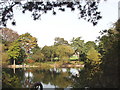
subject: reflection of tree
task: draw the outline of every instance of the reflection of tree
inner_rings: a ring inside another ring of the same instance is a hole
[[[74,88],[80,88],[91,87],[95,88],[94,87],[100,88],[98,87],[102,87],[102,84],[100,80],[99,75],[101,73],[99,69],[98,71],[98,67],[88,67],[86,68],[81,71],[80,72],[80,77],[75,77],[74,75],[73,80],[74,78],[75,82],[73,85]]]
[[[72,82],[68,77],[69,76],[67,72],[62,72],[58,75],[57,75],[55,79],[53,79],[53,84],[56,85],[61,88],[66,88],[70,86],[71,86]]]
[[[26,71],[24,74],[24,81],[22,87],[24,88],[28,88],[32,87],[33,83],[33,73],[29,71],[30,72]]]
[[[38,81],[38,80],[44,83],[45,84],[49,84],[50,83],[52,85],[56,86],[60,88],[66,88],[70,86],[71,86],[72,82],[73,81],[69,78],[68,78],[70,75],[70,73],[66,72],[58,72],[62,70],[56,70],[56,71],[53,69],[49,70],[35,70],[36,73],[33,74],[37,77],[33,80]]]
[[[20,88],[21,87],[21,83],[20,82],[22,79],[23,78],[17,75],[19,74],[13,74],[11,70],[9,68],[8,70],[6,69],[7,70],[3,69],[2,74],[2,88]],[[21,72],[22,71],[18,72],[21,73]],[[21,75],[20,73],[19,75]]]
[[[63,71],[63,69],[49,69],[51,70],[44,69],[40,70],[42,69],[37,70],[39,69],[25,69],[27,70],[20,69],[16,69],[16,73],[14,74],[12,69],[5,69],[3,72],[3,84],[4,84],[3,86],[4,88],[9,87],[14,88],[12,87],[19,88],[31,88],[35,82],[39,82],[38,81],[43,83],[45,84],[49,84],[55,86],[56,89],[56,87],[59,88],[65,88],[70,87],[73,83],[73,81],[71,77],[69,76],[71,75],[70,70],[66,70],[66,72]]]

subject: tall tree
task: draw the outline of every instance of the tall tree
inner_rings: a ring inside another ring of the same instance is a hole
[[[37,39],[28,33],[26,33],[21,35],[20,36],[18,39],[18,40],[21,44],[21,46],[25,51],[25,52],[27,55],[28,57],[29,55],[30,54],[32,49],[36,47],[37,43]]]
[[[73,38],[71,42],[72,42],[71,45],[75,51],[76,54],[78,54],[79,58],[80,61],[82,55],[86,52],[86,48],[85,45],[84,40],[81,40],[81,37],[76,37],[78,38]]]
[[[119,70],[120,68],[119,67],[120,61],[119,63],[120,49],[120,27],[119,29],[120,25],[120,20],[119,20],[115,23],[114,27],[106,31],[108,32],[100,38],[100,44],[103,50],[104,50],[104,54],[103,54],[104,56],[102,58],[101,68],[103,73],[102,72],[101,78],[101,82],[102,82],[104,87],[114,88],[118,88],[119,86],[119,77],[118,75],[120,74],[118,74],[120,70]]]
[[[101,63],[101,54],[96,51],[92,46],[91,48],[87,53],[87,57],[88,61],[87,59],[88,63],[90,63],[92,65],[96,65]]]
[[[21,47],[20,43],[18,41],[14,41],[13,44],[12,42],[10,47],[9,47],[7,52],[9,57],[10,63],[13,63],[13,61],[15,65],[15,60],[18,65],[20,61],[20,63],[24,61],[23,60],[25,57],[25,53],[23,49]]]
[[[67,61],[72,54],[73,56],[74,51],[71,46],[65,45],[59,45],[56,47],[56,51],[55,51],[57,56],[58,56],[61,61]]]
[[[94,43],[96,42],[90,41],[86,42],[85,45],[88,52],[89,48],[90,50],[92,46],[94,48],[97,49],[97,45]]]
[[[51,62],[54,58],[55,52],[54,46],[45,46],[42,48],[42,52],[44,55],[46,60],[51,60]]]
[[[36,46],[36,47],[32,49],[33,54],[32,52],[31,55],[30,55],[32,59],[39,62],[43,60],[44,58],[44,54],[42,52],[40,47],[38,46]]]

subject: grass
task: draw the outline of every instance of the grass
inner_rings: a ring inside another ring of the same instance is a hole
[[[69,60],[71,61],[74,60],[78,60],[78,57],[76,56],[71,56]]]
[[[68,59],[71,61],[74,60],[78,60],[78,57],[76,56],[72,56]],[[58,60],[58,57],[55,57],[54,60]]]

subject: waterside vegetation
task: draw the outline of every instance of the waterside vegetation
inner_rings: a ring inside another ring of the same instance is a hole
[[[30,65],[39,66],[42,68],[55,67],[59,66],[63,66],[65,67],[71,65],[84,65],[84,67],[81,72],[80,70],[81,75],[79,79],[79,77],[75,77],[74,80],[78,83],[74,83],[73,87],[77,88],[86,87],[101,87],[105,88],[105,87],[109,88],[113,87],[115,88],[119,87],[119,81],[118,74],[120,70],[119,66],[119,62],[120,50],[120,20],[118,20],[114,25],[113,27],[108,30],[105,30],[101,31],[101,36],[97,38],[96,42],[91,41],[85,42],[79,37],[73,38],[69,44],[68,41],[63,38],[57,37],[55,39],[54,45],[50,46],[39,47],[37,43],[37,39],[28,33],[22,34],[23,35],[18,35],[18,33],[10,29],[6,28],[0,28],[0,30],[2,33],[0,36],[2,40],[1,39],[0,48],[0,53],[2,56],[2,66],[4,67],[10,65],[16,64],[17,65]],[[13,37],[8,37],[11,36]],[[98,44],[95,43],[97,42]]]

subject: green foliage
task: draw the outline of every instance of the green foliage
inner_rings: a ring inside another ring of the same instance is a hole
[[[34,54],[38,51],[41,51],[41,48],[37,45],[30,51]]]
[[[78,60],[78,57],[76,56],[71,56],[70,58],[71,62],[73,60]]]
[[[15,42],[11,44],[11,48],[10,46],[8,51],[9,59],[14,58],[12,59],[17,59],[19,57],[20,53],[20,44]]]
[[[42,61],[44,58],[44,54],[42,54],[40,50],[38,50],[33,54],[32,53],[31,58],[36,61]]]
[[[5,50],[6,48],[4,44],[0,43],[0,58],[2,61],[2,66],[6,66],[9,62],[8,61],[8,55]],[[1,62],[0,61],[0,63],[1,63]]]
[[[81,59],[81,55],[84,55],[86,51],[86,49],[85,45],[84,40],[81,40],[81,37],[76,37],[78,38],[73,38],[71,42],[72,42],[71,45],[75,51],[75,53],[79,55],[79,61]]]
[[[87,60],[88,58],[87,62],[90,63],[92,64],[90,65],[94,65],[102,63],[101,62],[101,54],[97,52],[99,51],[97,51],[92,47],[87,53]]]
[[[2,35],[0,35],[0,43],[2,43]]]
[[[65,38],[56,37],[55,40],[54,45],[57,45],[55,46],[60,45],[69,45],[68,41],[66,40],[63,39]]]
[[[65,45],[58,45],[56,48],[56,54],[59,58],[60,60],[65,61],[69,59],[69,57],[73,55],[74,51],[71,46]]]
[[[8,60],[8,54],[4,52],[5,53],[0,53],[2,56],[2,66],[8,65],[9,61]],[[1,57],[0,56],[0,58],[1,58]]]
[[[36,70],[36,73],[34,73],[36,77],[36,80],[34,81],[38,81],[38,79],[45,84],[47,84],[52,83],[50,84],[55,85],[60,88],[66,88],[72,85],[73,83],[71,79],[72,78],[66,78],[69,77],[70,73],[71,72],[66,71],[68,72],[62,72],[62,69],[58,68],[55,69],[57,70],[55,70],[51,68],[52,69],[42,69]]]
[[[108,30],[106,35],[102,36],[100,39],[100,43],[103,48],[105,52],[104,53],[104,57],[103,55],[102,60],[103,62],[101,64],[101,68],[103,72],[104,73],[100,76],[103,77],[102,79],[101,77],[101,82],[103,83],[104,87],[119,87],[119,79],[118,81],[119,77],[118,74],[120,70],[118,69],[120,69],[119,64],[120,64],[119,60],[120,52],[120,27],[119,29],[120,24],[120,20],[118,20],[115,24],[114,28],[112,28]]]
[[[22,62],[21,59],[22,61],[25,57],[25,52],[24,51],[21,47],[19,42],[15,41],[12,43],[11,44],[11,45],[8,49],[7,54],[8,52],[8,56],[11,61],[12,64],[13,60],[16,60],[17,62],[19,62],[17,61]]]
[[[92,47],[96,49],[97,47],[95,43],[96,42],[90,41],[89,41],[85,43],[86,51],[87,53],[91,48]]]
[[[4,52],[5,47],[4,44],[0,43],[0,52]]]
[[[98,46],[99,53],[97,51],[93,48],[88,51],[87,56],[88,60],[90,63],[94,62],[93,60],[98,61],[100,60],[98,56],[99,56],[99,54],[100,52],[101,60],[101,64],[96,66],[91,67],[92,65],[89,65],[89,68],[87,63],[87,65],[84,69],[84,70],[81,71],[81,75],[80,78],[76,78],[76,82],[77,82],[74,86],[78,88],[86,87],[87,85],[87,87],[100,88],[98,87],[103,88],[119,88],[119,73],[120,69],[119,64],[120,64],[119,60],[120,52],[120,20],[118,20],[115,24],[114,28],[112,28],[102,33],[106,33],[105,32],[107,33],[101,37],[99,42],[99,46]]]
[[[21,44],[21,47],[24,49],[26,54],[28,55],[32,52],[30,51],[37,46],[37,39],[29,34],[30,33],[26,33],[19,36],[21,37],[18,38],[18,42],[22,43]]]
[[[19,88],[20,84],[19,82],[20,82],[19,78],[15,75],[16,76],[11,76],[11,75],[3,71],[2,74],[2,79],[3,87],[6,88]]]
[[[44,46],[41,51],[44,55],[46,61],[47,60],[51,60],[51,62],[54,58],[55,52],[55,47],[53,46]]]

